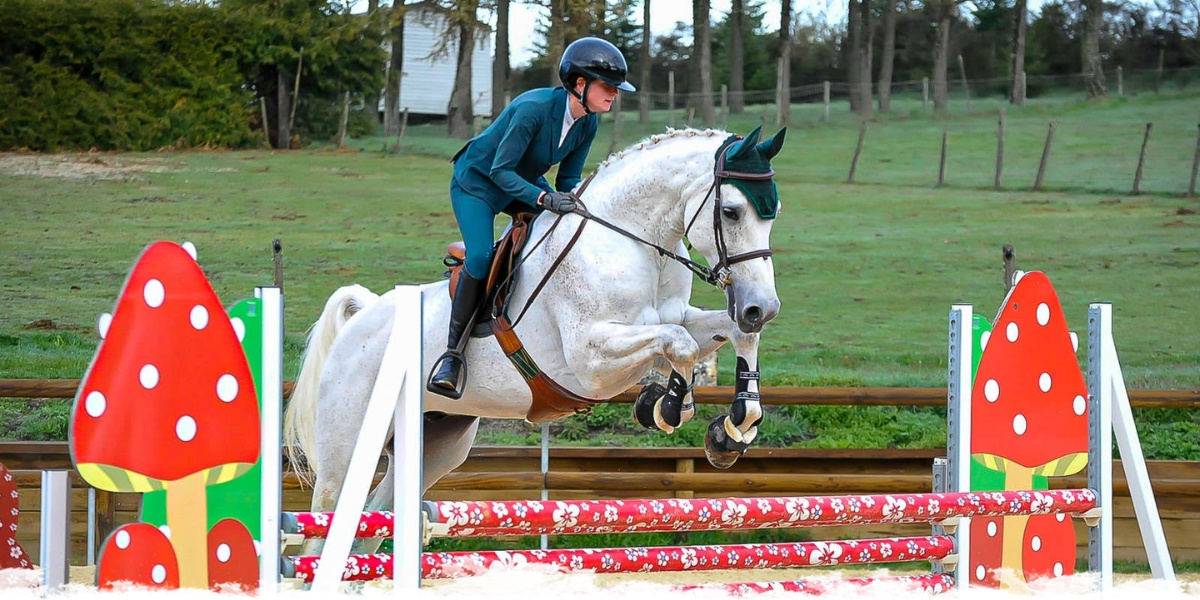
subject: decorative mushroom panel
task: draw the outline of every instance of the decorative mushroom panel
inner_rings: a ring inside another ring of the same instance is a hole
[[[259,414],[254,382],[234,329],[202,271],[188,251],[172,242],[155,242],[142,253],[126,281],[97,352],[76,397],[72,416],[71,439],[72,456],[82,477],[96,488],[117,492],[143,492],[164,488],[166,484],[203,471],[207,484],[225,482],[247,471],[259,458]]]
[[[132,523],[123,526],[112,533],[106,541],[100,554],[97,572],[97,583],[101,590],[133,586],[164,590],[180,588],[180,576],[177,561],[170,541],[159,529],[144,523]]]
[[[0,569],[32,569],[33,565],[26,553],[16,540],[19,514],[19,498],[16,483],[11,473],[4,465],[0,463]]]

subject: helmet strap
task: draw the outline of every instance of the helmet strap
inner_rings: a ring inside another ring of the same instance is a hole
[[[585,77],[585,85],[582,94],[575,91],[574,87],[568,88],[568,92],[573,96],[578,99],[585,111],[585,114],[589,115],[595,113],[588,106],[585,99],[587,95],[592,80],[590,80]]]

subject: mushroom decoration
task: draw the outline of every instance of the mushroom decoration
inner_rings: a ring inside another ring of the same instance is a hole
[[[255,542],[247,528],[237,519],[223,519],[214,526],[208,535],[208,564],[209,588],[219,591],[232,591],[243,592],[258,589],[258,566]]]
[[[204,588],[208,587],[206,485],[226,482],[248,471],[259,457],[259,415],[254,383],[233,327],[191,252],[178,244],[159,241],[147,247],[137,261],[123,287],[111,319],[102,319],[102,341],[75,398],[70,432],[72,456],[81,477],[96,488],[116,492],[166,491],[167,521],[164,532],[175,552],[181,587]]]
[[[1074,474],[1087,465],[1088,421],[1086,384],[1078,362],[1075,339],[1069,331],[1056,293],[1046,275],[1035,271],[1017,275],[1017,280],[1004,302],[983,351],[972,391],[972,457],[988,468],[1003,473],[1005,490],[1031,490],[1036,476],[1054,477]],[[1023,583],[1022,559],[1027,517],[1006,517],[1002,527],[1001,587],[1021,587]],[[1069,546],[1074,549],[1074,529],[1056,529],[1054,534],[1071,535]],[[1041,544],[1062,547],[1067,543],[1039,538]],[[1067,574],[1073,572],[1073,559],[1063,566]],[[971,568],[979,566],[973,556]]]
[[[1076,540],[1073,521],[1063,514],[1032,515],[1026,524],[1022,546],[1022,563],[1025,580],[1035,589],[1039,580],[1073,574],[1076,557]]]
[[[11,473],[4,465],[0,463],[0,569],[32,569],[33,565],[29,558],[16,539],[17,534],[19,511],[19,498],[16,483]]]
[[[225,483],[207,486],[208,525],[210,529],[223,519],[232,518],[240,521],[255,539],[259,539],[261,495],[261,463],[258,463],[242,476]],[[247,298],[234,303],[228,310],[228,317],[239,339],[256,385],[256,396],[261,399],[262,336],[262,320],[261,301],[256,298]],[[156,526],[166,525],[166,511],[165,492],[160,491],[143,494],[139,521]]]
[[[122,526],[111,534],[102,548],[97,573],[98,587],[103,591],[130,585],[162,590],[177,589],[181,583],[179,569],[170,540],[158,529],[145,523],[133,523]]]
[[[993,588],[1000,588],[1000,568],[1003,552],[1003,537],[1004,517],[990,517],[982,518],[976,517],[971,520],[970,537],[970,556],[971,564],[969,568],[970,585]]]

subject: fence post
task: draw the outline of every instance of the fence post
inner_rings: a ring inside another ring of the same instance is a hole
[[[409,111],[407,107],[405,107],[402,112],[397,138],[393,149],[393,153],[398,154],[401,152],[402,144],[406,131],[408,120]]]
[[[614,116],[613,121],[613,133],[609,151],[610,155],[617,149],[621,132],[623,121],[623,117],[621,109],[622,99],[622,94],[618,94],[614,101],[612,111]]]
[[[1044,175],[1046,170],[1055,131],[1055,126],[1054,122],[1049,122],[1048,131],[1043,150],[1038,170],[1033,189],[1035,191],[1040,191],[1044,179]]]
[[[722,128],[727,128],[728,126],[729,107],[728,98],[728,84],[722,84],[721,89],[721,107],[722,119],[721,117]]]
[[[948,148],[948,131],[943,131],[940,158],[940,162],[937,182],[935,187],[941,188],[945,182],[945,178]]]
[[[268,149],[272,147],[269,129],[268,112],[265,97],[260,96],[260,104],[262,119],[262,125],[264,138],[266,146]]]
[[[692,126],[695,113],[695,107],[688,107],[687,114],[685,124],[686,127],[691,128]]]
[[[668,75],[668,126],[673,129],[675,125],[675,115],[674,111],[675,107],[675,89],[674,72],[669,70]]]
[[[1200,170],[1200,124],[1198,124],[1198,130],[1196,146],[1192,166],[1189,185],[1187,193],[1187,197],[1195,197],[1198,170]]]
[[[923,109],[924,113],[928,113],[929,93],[929,79],[927,76],[922,78],[922,87]]]
[[[1117,70],[1117,80],[1118,96],[1123,98],[1123,67],[1118,65]]]
[[[827,122],[830,120],[830,101],[831,91],[830,82],[827,80],[823,82],[823,99],[824,103],[823,120]]]
[[[1132,192],[1133,195],[1140,195],[1140,183],[1142,178],[1146,152],[1154,123],[1150,122],[1146,126],[1143,143],[1139,155]]]
[[[1003,165],[1005,116],[1005,110],[1003,106],[999,110],[998,132],[996,160],[994,182],[994,190],[999,191],[1001,187]]]
[[[960,70],[960,75],[965,98],[967,113],[971,112],[969,88],[965,72],[964,61],[961,52],[957,56],[958,63]]]
[[[1159,93],[1162,81],[1165,53],[1165,48],[1160,48],[1154,91],[1156,95]]]
[[[865,119],[861,123],[858,139],[855,152],[853,156],[852,162],[848,176],[847,183],[854,183],[854,180],[856,171],[864,144],[868,123]]]

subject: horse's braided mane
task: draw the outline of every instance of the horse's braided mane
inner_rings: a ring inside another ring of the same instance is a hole
[[[701,130],[692,128],[678,129],[668,128],[666,133],[653,135],[612,154],[599,164],[598,171],[623,158],[628,154],[639,151],[667,140],[686,137],[714,137],[720,135],[729,135],[725,131],[709,128]]]

